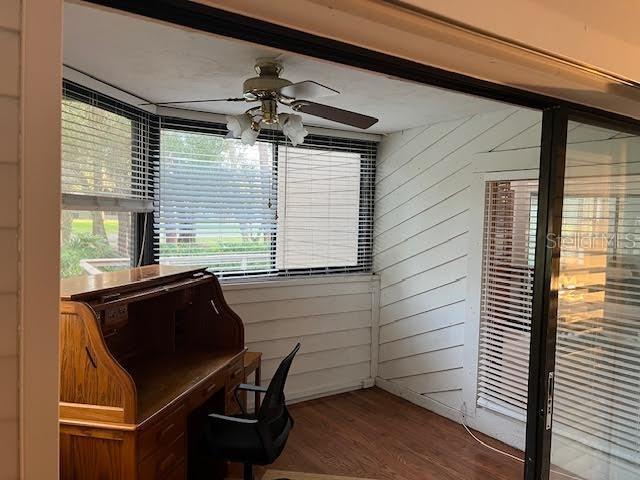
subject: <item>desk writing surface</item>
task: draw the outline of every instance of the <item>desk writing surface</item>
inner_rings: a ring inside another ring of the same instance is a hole
[[[228,349],[209,352],[198,351],[153,355],[139,361],[129,366],[128,370],[137,387],[137,423],[142,423],[177,399],[193,390],[201,382],[211,375],[219,372],[242,355],[243,351]]]
[[[60,280],[61,300],[82,300],[87,296],[96,296],[126,289],[139,288],[147,283],[151,284],[171,279],[172,276],[177,278],[204,271],[205,267],[186,267],[166,265],[150,265],[131,269],[113,272],[107,272],[97,275],[91,275],[72,277]]]

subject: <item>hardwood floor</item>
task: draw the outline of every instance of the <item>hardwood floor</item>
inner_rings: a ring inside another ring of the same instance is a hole
[[[290,410],[296,423],[281,458],[269,468],[283,470],[370,478],[378,480],[473,480],[519,480],[523,478],[523,464],[492,451],[478,444],[460,425],[377,388],[373,388],[291,405]],[[493,446],[520,456],[520,452],[478,433],[479,438]],[[263,470],[255,478],[260,478]]]

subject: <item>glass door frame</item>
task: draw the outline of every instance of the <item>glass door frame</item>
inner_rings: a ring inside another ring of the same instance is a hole
[[[550,472],[553,417],[553,395],[554,391],[558,300],[558,282],[560,270],[562,223],[567,145],[567,135],[569,120],[598,127],[612,129],[640,136],[640,122],[632,119],[621,119],[606,112],[590,112],[559,105],[543,110],[539,181],[536,243],[531,332],[525,459],[525,480],[548,480]]]
[[[217,35],[241,40],[388,75],[407,80],[537,110],[543,112],[539,191],[532,319],[526,442],[525,451],[525,480],[547,480],[549,475],[551,432],[545,425],[545,407],[549,373],[554,371],[555,359],[555,339],[557,320],[557,284],[559,268],[559,248],[546,249],[547,238],[559,237],[561,228],[567,129],[569,119],[640,134],[640,120],[510,86],[499,84],[440,68],[415,62],[332,39],[294,29],[189,0],[84,0],[90,3]]]

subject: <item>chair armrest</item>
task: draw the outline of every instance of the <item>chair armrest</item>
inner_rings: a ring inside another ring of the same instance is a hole
[[[249,391],[266,393],[267,391],[267,387],[241,383],[235,388],[238,390],[245,390]]]
[[[224,415],[216,414],[208,414],[208,417],[213,418],[211,419],[217,420],[234,423],[245,424],[257,424],[259,420],[255,419],[248,419],[237,417],[232,417]]]

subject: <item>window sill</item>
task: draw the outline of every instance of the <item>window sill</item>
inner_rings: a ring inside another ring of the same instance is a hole
[[[251,278],[246,277],[240,278],[224,278],[220,279],[220,283],[225,291],[260,288],[271,288],[304,285],[317,285],[343,283],[357,283],[368,282],[377,284],[379,281],[379,277],[371,273],[355,273],[351,274],[335,274],[329,275],[325,274],[312,276],[275,277]]]

